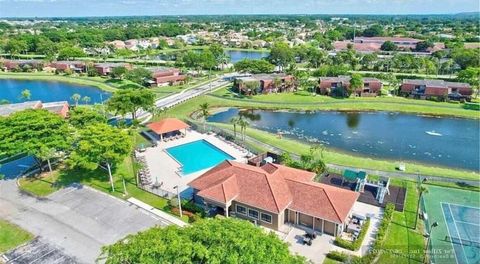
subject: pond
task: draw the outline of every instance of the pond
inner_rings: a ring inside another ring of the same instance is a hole
[[[31,94],[30,100],[39,100],[43,102],[65,101],[69,101],[70,105],[75,103],[70,97],[74,94],[80,94],[82,98],[86,96],[90,97],[90,104],[100,103],[104,100],[108,99],[111,95],[111,94],[95,87],[87,86],[55,81],[24,80],[8,79],[0,79],[0,100],[6,100],[12,103],[16,103],[24,101],[21,97],[22,90],[28,89]],[[83,104],[84,102],[80,101],[79,103]]]
[[[251,50],[253,51],[243,50],[225,50],[225,54],[230,58],[230,63],[235,63],[243,59],[259,60],[260,59],[265,58],[269,56],[269,52],[265,51],[259,51]],[[164,53],[152,56],[144,57],[141,58],[143,59],[152,59],[156,60],[175,61],[177,58],[177,52],[171,52],[169,53]],[[203,52],[203,50],[201,49],[195,49],[192,51],[199,52]]]
[[[478,120],[451,118],[445,118],[388,112],[340,112],[332,111],[302,112],[269,111],[265,110],[242,110],[232,108],[211,116],[207,121],[229,123],[230,119],[240,114],[249,119],[250,127],[292,138],[311,143],[320,143],[330,148],[359,156],[400,161],[408,161],[445,167],[457,168],[476,171],[480,171],[480,163],[479,136],[480,124]]]
[[[261,51],[252,51],[232,50],[228,50],[224,52],[230,57],[230,59],[231,63],[235,63],[241,60],[246,59],[257,60],[268,57],[269,56],[269,52]]]

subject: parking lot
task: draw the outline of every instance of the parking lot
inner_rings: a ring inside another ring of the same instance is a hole
[[[35,259],[35,263],[52,263],[51,259],[45,253],[45,259],[40,258],[41,252],[48,253],[50,248],[70,262],[85,263],[93,263],[99,255],[102,246],[111,244],[128,235],[156,225],[167,225],[165,221],[142,210],[127,202],[89,188],[78,185],[63,189],[43,199],[39,199],[20,193],[13,180],[0,181],[0,217],[18,225],[41,239],[41,245],[46,245],[46,248],[35,244],[22,251],[23,257],[27,262],[11,262],[15,263],[30,263],[29,259]],[[27,254],[30,247],[32,257]]]

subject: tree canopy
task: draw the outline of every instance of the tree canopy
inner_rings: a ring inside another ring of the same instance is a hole
[[[89,170],[95,170],[102,164],[107,166],[108,171],[113,192],[113,180],[111,170],[129,154],[132,148],[132,142],[128,133],[124,131],[105,124],[96,123],[98,124],[88,125],[79,131],[77,147],[73,150],[68,160],[69,165],[74,168],[81,168]]]
[[[140,68],[138,67],[128,72],[127,72],[122,69],[120,70],[115,70],[116,68],[114,70],[114,74],[117,75],[121,72],[122,74],[124,74],[126,79],[141,85],[143,85],[147,79],[151,79],[152,75],[152,72],[144,68]],[[118,68],[122,68],[123,67],[118,67]],[[116,72],[116,71],[120,71],[120,72]]]
[[[93,108],[85,107],[77,107],[75,108],[69,112],[69,120],[68,118],[69,123],[75,127],[80,128],[82,128],[89,125],[99,123],[106,123],[107,121],[106,117]]]
[[[30,154],[42,159],[47,150],[60,151],[64,151],[69,149],[71,145],[71,131],[66,121],[58,115],[42,109],[28,110],[18,112],[4,118],[0,118],[0,152],[9,156],[24,153]]]
[[[396,44],[391,41],[385,41],[381,46],[381,50],[386,51],[394,51],[398,49],[396,48],[398,48]]]
[[[151,91],[147,89],[126,89],[124,90],[120,90],[114,93],[107,103],[108,108],[118,114],[123,115],[130,113],[132,114],[132,118],[135,120],[137,116],[137,111],[141,109],[147,110],[151,109],[154,105],[155,99],[155,94]]]
[[[294,62],[294,52],[292,48],[290,48],[288,44],[283,42],[277,42],[272,45],[269,58],[272,63],[283,68],[284,67],[288,66],[290,63]]]
[[[236,71],[243,72],[247,72],[256,74],[259,73],[270,73],[274,71],[275,66],[267,61],[265,60],[255,60],[243,59],[234,64],[234,67]]]
[[[134,235],[129,235],[123,240],[102,249],[102,255],[108,264],[125,263],[252,263],[274,264],[279,263],[285,264],[292,263],[307,263],[303,257],[291,255],[287,244],[283,242],[273,233],[268,233],[246,221],[230,218],[224,219],[205,219],[187,227],[181,228],[173,225],[164,228],[156,227]]]

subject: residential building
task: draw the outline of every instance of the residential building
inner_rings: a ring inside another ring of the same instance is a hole
[[[114,68],[120,67],[124,67],[130,70],[132,67],[130,64],[126,63],[95,63],[94,66],[98,73],[103,76],[108,75],[109,75]]]
[[[359,193],[312,181],[316,173],[292,168],[277,164],[267,163],[259,167],[233,161],[225,161],[189,183],[193,190],[195,202],[203,206],[210,213],[214,212],[229,217],[237,217],[274,230],[284,230],[286,225],[300,225],[330,235],[339,236],[344,230],[353,206],[359,197]]]
[[[351,77],[349,76],[339,76],[337,77],[321,77],[319,80],[319,85],[316,92],[323,95],[335,95],[340,96],[346,94],[346,89],[349,89]],[[355,90],[354,92],[356,96],[367,97],[371,97],[375,96],[380,95],[383,84],[379,79],[373,78],[363,78],[363,87]]]
[[[108,43],[108,44],[113,46],[116,49],[125,49],[126,47],[126,45],[124,41],[119,40],[115,40],[113,41]]]
[[[42,67],[43,69],[43,65],[44,63],[40,60],[4,60],[3,63],[3,70],[6,71],[14,71],[26,68],[27,67],[33,70],[41,70]]]
[[[468,83],[450,82],[442,80],[432,80],[410,79],[405,79],[402,84],[400,88],[400,93],[405,96],[421,99],[431,99],[446,100],[447,98],[453,100],[463,100],[470,101],[473,92],[471,87]]]
[[[67,101],[51,102],[47,103],[43,103],[40,101],[28,101],[26,102],[10,104],[0,105],[0,116],[8,116],[13,113],[18,112],[29,109],[45,109],[51,112],[59,115],[64,118],[66,118],[68,114],[69,109],[69,105]]]
[[[86,70],[86,65],[84,62],[78,61],[55,61],[57,62],[53,62],[48,66],[55,68],[56,71],[61,72],[65,72],[66,70],[70,70],[73,72],[78,72],[78,73],[87,71]]]
[[[152,81],[150,82],[151,86],[160,86],[173,85],[178,84],[186,80],[186,75],[182,75],[179,69],[175,68],[157,68],[152,70]]]
[[[295,81],[295,77],[291,75],[281,74],[256,74],[251,76],[239,77],[235,78],[234,83],[234,89],[238,92],[242,94],[250,95],[257,94],[263,94],[287,92],[291,92],[296,90],[297,86]],[[249,83],[255,83],[256,87],[249,86]]]

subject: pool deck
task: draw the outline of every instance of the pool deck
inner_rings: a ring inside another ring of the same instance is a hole
[[[202,134],[190,129],[184,138],[166,142],[158,141],[158,145],[155,147],[147,148],[145,152],[139,154],[139,156],[144,156],[146,161],[147,166],[150,171],[152,183],[159,182],[161,185],[160,189],[173,193],[176,193],[175,186],[179,186],[180,193],[181,192],[188,188],[187,184],[209,170],[210,168],[206,169],[182,176],[180,172],[181,170],[181,165],[166,152],[165,150],[169,148],[199,140],[205,140],[231,156],[237,161],[246,163],[247,159],[246,158],[247,152],[224,141],[212,134]]]

